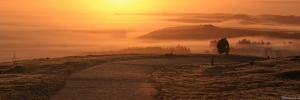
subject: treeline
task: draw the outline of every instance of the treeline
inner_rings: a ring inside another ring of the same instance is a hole
[[[290,41],[288,42],[284,42],[284,44],[295,45],[300,45],[299,43]]]
[[[267,41],[268,42],[262,41],[253,41],[245,39],[241,39],[243,40],[239,40],[239,42],[235,44],[240,45],[271,45],[271,42]],[[209,47],[216,47],[216,46],[219,41],[217,38],[216,40],[214,40],[210,41]],[[287,43],[291,44],[294,42],[289,42]]]
[[[252,41],[251,43],[251,40],[244,39],[242,40],[238,40],[240,41],[236,44],[239,45],[270,45],[272,44],[268,41],[269,42],[259,41]]]
[[[294,48],[300,45],[299,43],[290,41],[282,43],[285,45],[283,46],[291,46],[280,49],[276,49],[270,48],[273,46],[265,46],[268,48],[262,47],[257,48],[256,45],[270,45],[272,44],[268,41],[269,42],[259,41],[253,41],[245,39],[241,39],[243,40],[239,40],[239,41],[235,47],[231,47],[230,52],[228,53],[233,54],[246,55],[250,55],[259,56],[275,58],[289,56],[293,56],[297,55],[298,57],[300,54],[300,53],[299,49],[295,49],[291,48],[290,47],[295,47]],[[219,41],[218,39],[214,40],[210,41],[210,45],[209,46],[214,48],[212,51],[212,53],[218,54],[216,46]],[[206,50],[208,51],[203,52],[206,54],[210,54],[210,51]],[[251,45],[253,46],[248,46]]]
[[[82,55],[96,55],[113,54],[166,54],[170,53],[175,54],[191,54],[191,52],[190,48],[179,45],[175,47],[162,47],[156,46],[140,47],[132,47],[121,50],[113,51],[114,50],[108,51],[104,51],[88,52],[83,52],[78,55],[84,56]]]

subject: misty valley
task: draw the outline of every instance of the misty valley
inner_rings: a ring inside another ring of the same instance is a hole
[[[204,42],[209,42],[206,40],[212,39],[216,39],[211,41],[208,45],[201,45],[197,46],[181,47],[179,43],[177,47],[157,47],[157,46],[142,48],[144,47],[132,47],[122,50],[98,51],[83,52],[78,55],[92,55],[115,54],[164,54],[173,53],[173,49],[175,51],[174,54],[189,54],[193,53],[208,54],[218,54],[217,49],[217,43],[223,36],[229,39],[231,49],[229,54],[247,55],[276,58],[281,57],[300,55],[300,45],[298,42],[300,38],[300,33],[296,32],[272,31],[266,31],[245,29],[223,28],[219,28],[215,26],[211,25],[199,25],[197,26],[185,26],[166,28],[148,33],[148,34],[137,37],[138,40],[143,41],[147,40],[150,41],[171,42],[175,42],[180,43],[183,41],[196,41],[195,44],[200,44]],[[191,43],[186,44],[191,46]],[[258,41],[252,41],[256,39]]]
[[[49,17],[29,17],[30,22],[24,22],[24,25],[15,25],[14,22],[9,22],[12,24],[1,24],[1,44],[2,56],[0,57],[1,61],[10,61],[12,56],[16,54],[18,60],[27,59],[68,56],[77,55],[82,55],[82,53],[93,52],[99,52],[96,54],[101,54],[148,53],[159,53],[164,54],[169,53],[173,50],[163,50],[163,49],[156,51],[145,51],[116,52],[123,49],[137,47],[142,48],[151,47],[172,48],[178,45],[184,46],[191,51],[188,53],[207,54],[216,54],[214,46],[209,45],[211,40],[217,40],[226,37],[229,41],[232,48],[230,54],[238,54],[260,56],[269,56],[276,57],[276,52],[281,52],[281,56],[299,55],[299,48],[298,44],[300,36],[297,26],[291,26],[295,24],[286,20],[292,17],[297,20],[300,18],[293,16],[282,16],[268,15],[254,16],[239,14],[234,15],[232,14],[181,14],[171,13],[166,15],[153,13],[154,14],[115,14],[103,17],[103,20],[99,21],[92,17],[89,19],[84,19],[85,23],[78,22],[76,23],[68,23],[71,21],[79,19],[70,17],[63,26],[56,26],[62,24],[51,20],[47,22],[51,24],[42,24],[39,21]],[[257,45],[237,46],[238,40],[246,39],[250,41],[258,41],[271,42],[271,45]],[[199,21],[178,21],[177,18],[192,19],[202,19]],[[208,20],[220,20],[218,21],[202,21],[203,19]],[[16,20],[23,19],[20,17],[15,17]],[[91,16],[82,16],[81,19],[85,18]],[[39,27],[35,28],[36,25],[42,25]],[[246,25],[244,21],[248,21]]]

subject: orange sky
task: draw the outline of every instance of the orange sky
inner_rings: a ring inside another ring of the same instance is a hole
[[[296,15],[300,15],[300,12],[296,10],[300,8],[300,0],[0,0],[0,12],[27,12],[50,13],[100,13],[98,14],[107,13],[158,13],[163,12],[164,8],[168,12],[177,13],[175,12],[186,13],[229,13],[260,14],[273,14]]]
[[[137,42],[132,38],[146,34],[152,31],[167,27],[190,25],[192,23],[183,23],[168,21],[161,21],[166,17],[169,19],[175,16],[113,16],[104,14],[123,13],[162,13],[165,9],[167,13],[217,13],[248,14],[265,14],[300,15],[300,0],[0,0],[0,51],[5,49],[5,52],[0,52],[0,60],[10,60],[13,53],[17,53],[19,58],[29,59],[37,57],[48,57],[72,55],[82,51],[90,51],[113,50],[123,49],[132,46],[175,46],[179,44],[190,47],[198,48],[198,49],[193,49],[199,53],[202,52],[199,48],[199,43],[204,46],[210,42],[189,41],[163,42],[158,41],[154,42]],[[262,25],[243,25],[247,28],[259,28],[282,29],[295,29],[300,30],[299,26],[286,26]],[[223,26],[238,27],[242,25],[239,21],[225,21],[227,22],[217,23],[217,26]]]

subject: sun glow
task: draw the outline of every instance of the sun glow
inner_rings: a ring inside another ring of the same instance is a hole
[[[112,0],[113,2],[118,3],[124,3],[128,1],[129,0]]]
[[[117,12],[130,12],[128,11],[132,10],[132,6],[135,6],[133,2],[131,1],[133,0],[108,0],[107,3],[106,7],[104,8],[108,10],[108,11]]]
[[[98,0],[98,3],[94,2],[95,3],[90,2],[94,9],[97,10],[109,13],[141,13],[162,12],[164,8],[164,4],[163,1],[153,0]]]

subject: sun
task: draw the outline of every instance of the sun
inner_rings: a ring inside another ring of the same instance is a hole
[[[125,4],[129,2],[128,0],[111,0],[112,3],[117,4]]]
[[[130,3],[131,5],[130,0],[109,0],[110,4],[110,5],[119,6],[128,6]]]
[[[124,3],[128,1],[129,0],[112,0],[113,2],[118,3]]]
[[[96,0],[98,3],[95,2],[91,4],[95,6],[93,6],[93,9],[95,9],[99,11],[110,13],[134,13],[145,12],[149,11],[154,8],[156,7],[154,6],[152,6],[156,4],[155,0]]]

